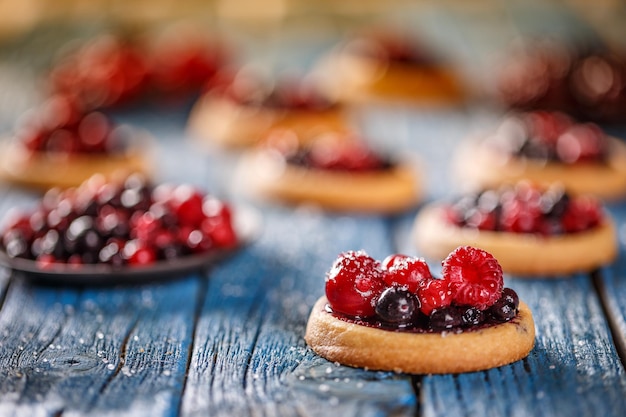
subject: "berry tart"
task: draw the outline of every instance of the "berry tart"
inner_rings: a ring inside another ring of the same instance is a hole
[[[465,195],[451,202],[432,203],[422,208],[416,217],[413,235],[419,251],[429,258],[437,259],[459,245],[473,245],[484,249],[495,255],[506,272],[530,276],[558,276],[583,271],[590,271],[612,261],[617,255],[617,238],[614,223],[596,198],[582,195],[571,196],[559,185],[541,188],[522,181],[514,186],[508,186]]]
[[[203,193],[190,185],[151,184],[141,174],[133,174],[120,181],[109,181],[99,175],[94,176],[76,188],[48,190],[35,209],[18,211],[6,216],[0,242],[0,252],[4,262],[17,269],[46,274],[55,272],[80,276],[89,272],[99,272],[107,281],[107,273],[142,270],[154,272],[156,265],[185,266],[199,266],[205,258],[239,247],[245,238],[236,228],[231,206],[212,195]]]
[[[408,37],[388,32],[373,32],[356,37],[337,48],[324,59],[318,69],[318,74],[329,95],[340,100],[354,103],[367,102],[398,102],[437,105],[461,104],[465,97],[465,93],[458,78],[453,71]]]
[[[592,194],[607,199],[616,199],[626,195],[626,146],[621,140],[608,136],[594,123],[579,123],[563,113],[538,111],[534,112],[513,114],[506,117],[493,135],[481,140],[469,140],[459,148],[454,165],[462,185],[468,188],[480,189],[518,181],[524,179],[547,185],[560,181],[570,192],[580,194]]]
[[[578,50],[559,44],[543,44],[536,42],[526,48],[519,48],[502,67],[495,83],[497,89],[496,94],[500,102],[510,108],[520,110],[548,110],[565,112],[581,119],[599,122],[623,122],[626,118],[626,55],[614,51],[604,50]]]
[[[346,365],[370,369],[422,374],[463,373],[484,370],[508,364],[525,358],[534,346],[534,322],[528,306],[520,301],[515,291],[509,288],[504,288],[502,270],[497,260],[489,253],[477,248],[465,246],[456,249],[443,260],[442,278],[433,277],[424,259],[397,254],[389,256],[381,263],[361,251],[352,251],[341,254],[326,275],[325,296],[320,298],[314,306],[307,324],[305,340],[314,351],[328,360]]]
[[[263,80],[258,75],[242,70],[234,74],[225,72],[217,76],[208,90],[196,104],[190,116],[189,125],[191,132],[198,137],[220,146],[234,148],[255,145],[272,130],[278,128],[294,130],[301,140],[306,140],[322,132],[329,130],[347,130],[347,122],[345,110],[342,106],[323,95],[316,86],[304,80],[283,80],[278,84],[273,86]]]
[[[372,213],[391,213],[403,211],[415,206],[420,201],[421,191],[415,162],[394,160],[377,153],[363,140],[353,133],[325,133],[302,145],[293,131],[285,130],[276,130],[269,135],[264,146],[248,153],[240,160],[237,185],[258,197],[295,204],[308,204],[330,210]]]
[[[24,117],[14,133],[12,140],[7,141],[0,158],[0,176],[13,183],[45,189],[57,186],[62,187],[70,187],[78,185],[96,173],[100,173],[108,177],[122,173],[142,172],[146,174],[149,170],[149,141],[128,127],[118,126],[106,115],[99,111],[85,111],[67,96],[55,95]]]

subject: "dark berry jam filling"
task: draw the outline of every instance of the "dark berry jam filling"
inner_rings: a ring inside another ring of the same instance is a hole
[[[363,251],[342,253],[335,262],[326,277],[327,312],[342,320],[361,325],[388,330],[422,333],[449,331],[456,333],[479,329],[513,320],[518,314],[519,298],[513,289],[503,287],[502,269],[498,262],[487,252],[471,247],[459,247],[444,260],[441,279],[433,277],[424,259],[397,254],[387,257],[382,263],[370,257]]]
[[[592,123],[578,123],[563,113],[551,112],[535,112],[511,116],[504,120],[498,129],[496,135],[488,142],[498,149],[510,155],[546,162],[555,162],[568,164],[581,163],[605,163],[609,155],[609,143],[608,138],[598,126]]]
[[[494,190],[488,190],[460,197],[454,202],[445,207],[445,217],[447,221],[457,226],[487,231],[497,231],[515,233],[534,233],[549,236],[580,232],[588,230],[598,226],[602,222],[603,216],[602,206],[598,200],[589,196],[570,196],[562,187],[554,185],[544,190],[533,186],[528,183],[520,183],[515,186],[509,186]]]
[[[100,176],[93,177],[79,187],[61,191],[55,188],[47,192],[37,208],[31,212],[17,214],[9,218],[2,234],[0,245],[8,256],[35,260],[43,268],[53,263],[86,264],[102,263],[116,266],[131,265],[147,265],[159,260],[167,260],[187,255],[204,253],[217,249],[234,247],[237,243],[237,237],[232,227],[230,207],[211,195],[205,195],[188,185],[171,186],[165,185],[154,186],[138,175],[132,175],[122,184],[105,182]]]

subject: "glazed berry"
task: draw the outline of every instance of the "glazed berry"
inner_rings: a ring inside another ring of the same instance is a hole
[[[398,326],[403,326],[409,324],[420,307],[419,300],[415,294],[406,290],[396,287],[389,287],[381,294],[376,303],[375,309],[377,317],[384,322],[394,324]]]
[[[509,288],[505,288],[502,292],[502,296],[488,310],[493,318],[498,321],[507,321],[515,317],[517,313],[519,304],[519,299],[517,293],[513,290]]]
[[[326,276],[326,296],[333,311],[350,316],[369,317],[375,315],[375,302],[385,288],[383,277],[383,273],[379,263],[363,251],[348,251],[339,256]]]
[[[383,261],[382,266],[387,272],[384,276],[385,283],[389,286],[398,286],[413,293],[416,293],[421,283],[432,278],[432,276],[428,266],[424,259],[410,257],[403,255],[391,255]]]
[[[417,293],[421,304],[420,308],[422,313],[428,316],[432,313],[433,310],[449,306],[452,302],[452,294],[449,281],[442,279],[434,279],[422,281]]]
[[[459,305],[473,306],[483,310],[494,304],[500,297],[503,286],[503,274],[501,266],[493,256],[484,250],[467,246],[462,246],[453,251],[443,262],[442,275],[449,282],[453,302]]]

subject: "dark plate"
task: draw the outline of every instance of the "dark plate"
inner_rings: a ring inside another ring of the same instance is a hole
[[[11,258],[0,248],[0,263],[22,273],[27,277],[42,282],[53,284],[88,284],[96,285],[134,283],[150,281],[168,278],[215,264],[236,252],[254,241],[260,235],[262,224],[261,217],[259,212],[249,207],[235,206],[233,210],[233,224],[239,240],[237,247],[230,249],[221,249],[198,255],[193,255],[166,261],[159,261],[147,266],[135,267],[115,267],[105,264],[89,264],[77,266],[59,263],[43,269],[39,267],[35,261],[21,258]]]

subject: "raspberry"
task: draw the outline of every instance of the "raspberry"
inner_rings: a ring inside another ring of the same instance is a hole
[[[491,306],[500,298],[503,287],[502,268],[496,259],[486,251],[477,248],[466,246],[462,246],[453,251],[443,262],[442,274],[445,280],[449,281],[453,300],[455,304],[472,306],[482,310]]]
[[[431,279],[427,280],[424,280],[419,287],[417,293],[421,304],[420,311],[428,316],[436,309],[449,306],[451,304],[452,300],[449,281],[442,279]]]
[[[411,257],[404,255],[389,255],[383,262],[383,268],[387,270],[387,274],[384,275],[383,279],[388,286],[399,286],[413,293],[417,293],[418,287],[422,281],[433,278],[427,264],[424,259]]]
[[[385,288],[383,280],[383,272],[380,267],[380,263],[372,258],[363,251],[348,251],[340,255],[336,260],[330,270],[326,275],[326,295],[332,309],[336,312],[351,316],[369,317],[375,315],[375,302]]]

